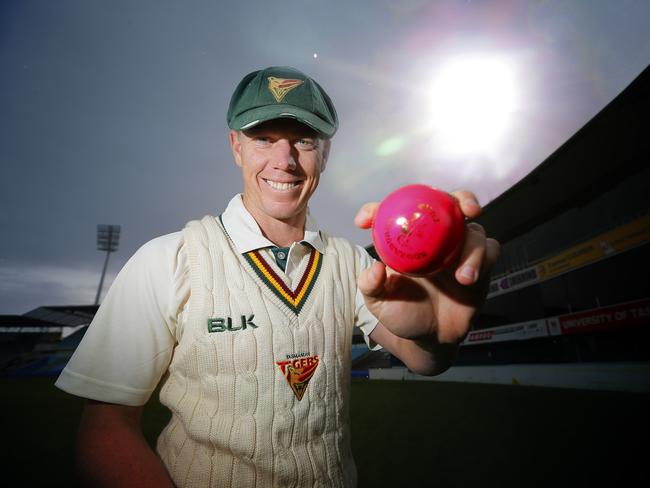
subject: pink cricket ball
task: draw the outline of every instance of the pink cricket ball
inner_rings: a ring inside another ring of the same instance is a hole
[[[449,193],[421,184],[414,184],[401,187],[391,193],[380,203],[372,227],[372,236],[376,252],[385,265],[403,274],[418,276],[432,274],[441,270],[453,263],[459,256],[464,238],[464,217],[456,200]]]

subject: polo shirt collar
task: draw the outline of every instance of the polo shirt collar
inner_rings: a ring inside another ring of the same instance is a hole
[[[226,231],[233,242],[238,252],[242,254],[262,248],[275,247],[275,244],[265,237],[255,220],[245,207],[243,203],[242,194],[237,194],[230,201],[227,207],[221,216],[222,221]],[[304,236],[301,242],[310,245],[322,254],[324,254],[325,246],[315,219],[311,215],[308,208]]]

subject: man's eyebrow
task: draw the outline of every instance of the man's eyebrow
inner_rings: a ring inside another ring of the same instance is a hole
[[[249,129],[243,130],[241,132],[248,137],[255,137],[264,134],[264,132],[266,131],[253,128]]]

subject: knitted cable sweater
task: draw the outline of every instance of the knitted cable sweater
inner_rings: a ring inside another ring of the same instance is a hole
[[[356,487],[356,470],[350,449],[349,406],[351,340],[355,318],[355,292],[360,263],[352,245],[348,241],[323,235],[327,247],[323,256],[315,249],[300,271],[302,279],[294,291],[286,284],[283,272],[272,262],[267,262],[257,251],[239,255],[223,228],[213,216],[186,225],[184,233],[190,263],[191,291],[186,325],[176,331],[178,342],[159,399],[172,411],[172,419],[159,438],[157,449],[178,487]]]

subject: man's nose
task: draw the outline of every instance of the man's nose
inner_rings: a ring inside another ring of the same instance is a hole
[[[289,141],[285,139],[280,139],[275,142],[274,147],[273,162],[275,167],[282,170],[294,170],[297,165],[294,155],[294,149]]]

